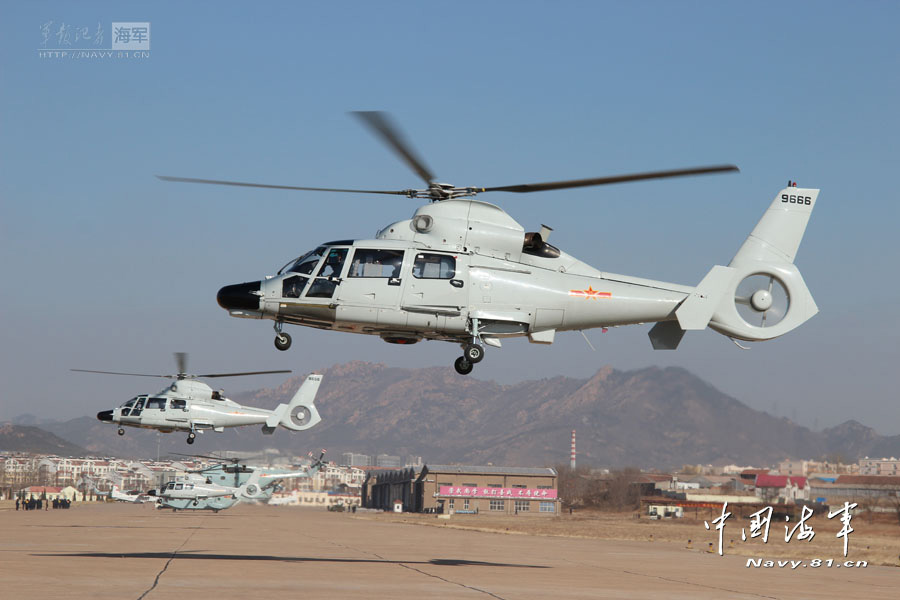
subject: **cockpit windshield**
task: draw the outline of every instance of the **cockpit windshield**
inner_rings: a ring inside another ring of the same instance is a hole
[[[121,407],[120,412],[121,416],[130,416],[131,414],[132,408],[137,400],[142,397],[138,396],[124,403]]]
[[[305,254],[299,258],[285,266],[277,273],[280,275],[286,272],[293,272],[310,275],[321,258],[325,254],[326,246],[320,246],[315,249]]]

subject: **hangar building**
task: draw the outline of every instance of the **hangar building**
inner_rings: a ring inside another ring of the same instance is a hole
[[[370,472],[362,486],[362,506],[392,511],[398,500],[404,512],[427,512],[469,514],[559,515],[559,502],[557,486],[557,472],[551,468],[439,465],[425,465],[420,467]]]

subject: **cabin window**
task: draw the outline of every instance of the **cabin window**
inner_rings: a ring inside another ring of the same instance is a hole
[[[438,254],[422,253],[417,255],[413,267],[413,277],[420,279],[454,279],[456,268],[456,260],[453,256]]]
[[[186,410],[186,401],[179,399],[171,399],[171,408],[174,410],[179,409]]]
[[[155,409],[164,411],[166,407],[166,398],[150,398],[147,402],[146,409]]]
[[[403,260],[403,250],[357,249],[354,254],[348,277],[357,278],[399,278]]]
[[[177,490],[182,490],[183,488],[183,484],[179,483],[177,485],[176,483],[174,489]]]

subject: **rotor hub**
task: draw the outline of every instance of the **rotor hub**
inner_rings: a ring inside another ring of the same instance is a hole
[[[770,309],[773,303],[773,296],[771,292],[764,289],[760,289],[753,293],[750,300],[750,303],[753,309],[759,312],[764,312]]]

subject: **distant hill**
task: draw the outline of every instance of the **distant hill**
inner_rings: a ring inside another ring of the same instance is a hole
[[[577,429],[579,462],[601,466],[675,467],[687,463],[768,465],[786,458],[816,458],[838,454],[851,461],[865,455],[900,455],[900,436],[884,437],[853,420],[819,433],[750,408],[681,368],[651,368],[625,372],[604,367],[588,380],[560,377],[507,385],[461,377],[449,368],[402,369],[357,361],[327,369],[317,402],[324,421],[309,432],[293,433],[281,430],[266,437],[255,427],[201,435],[193,446],[187,446],[181,433],[159,435],[160,452],[206,452],[217,449],[248,450],[275,448],[298,455],[322,447],[332,449],[331,459],[338,459],[341,451],[421,455],[426,461],[518,465],[549,465],[567,462],[571,429]],[[85,417],[42,427],[97,454],[150,457],[157,455],[157,434],[129,428],[125,436],[117,436],[113,426]],[[266,389],[234,396],[238,402],[269,408],[288,401],[303,379],[297,376],[276,389]]]
[[[0,426],[0,450],[7,451],[54,454],[62,456],[83,456],[87,454],[86,450],[51,433],[36,427],[3,422]]]

